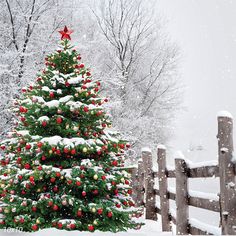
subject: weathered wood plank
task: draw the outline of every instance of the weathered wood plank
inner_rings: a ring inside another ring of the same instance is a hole
[[[174,193],[169,191],[168,194],[169,199],[174,200],[176,200],[176,194]]]
[[[175,178],[176,177],[175,170],[166,170],[167,176],[169,178]]]
[[[176,233],[179,235],[186,235],[189,233],[188,220],[189,216],[188,201],[188,179],[186,170],[187,168],[186,162],[182,159],[177,158],[179,159],[175,159],[175,163],[176,181]]]
[[[199,208],[205,209],[217,212],[220,212],[220,208],[219,201],[212,200],[196,197],[189,196],[189,205]]]
[[[235,164],[231,161],[233,156],[233,121],[231,117],[223,116],[218,116],[218,148],[219,164],[220,186],[220,196],[221,214],[222,234],[235,235],[236,233],[235,223],[236,221],[236,200],[235,177]]]
[[[158,148],[157,151],[157,157],[159,177],[158,176],[159,183],[159,187],[160,203],[161,209],[162,227],[162,231],[170,231],[171,229],[169,217],[169,205],[168,190],[168,185],[166,171],[166,152],[165,148]]]
[[[219,177],[219,167],[217,166],[203,166],[205,167],[200,167],[188,169],[188,177],[191,178],[201,178],[212,177],[216,176],[214,177]]]
[[[145,201],[146,211],[146,219],[155,220],[157,220],[157,215],[155,210],[156,206],[156,196],[154,190],[154,181],[152,168],[153,168],[152,158],[151,151],[145,150],[146,151],[142,151],[142,157],[144,168],[144,177],[145,195],[146,203]]]
[[[203,166],[205,167],[189,168],[187,169],[188,177],[191,178],[204,178],[219,177],[219,167],[217,166]],[[166,174],[168,178],[175,178],[175,170],[166,170]],[[155,179],[156,178],[158,177],[158,173],[156,170],[153,174]]]

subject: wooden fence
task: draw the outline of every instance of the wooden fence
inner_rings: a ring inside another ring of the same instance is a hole
[[[157,213],[159,213],[162,220],[162,231],[171,231],[171,222],[176,225],[176,234],[182,235],[187,234],[200,234],[204,235],[209,234],[216,234],[213,229],[219,229],[216,227],[209,228],[203,221],[202,223],[190,218],[189,213],[189,206],[205,209],[220,213],[220,219],[221,233],[231,235],[236,234],[236,205],[235,172],[235,165],[233,159],[233,119],[223,114],[218,116],[218,164],[194,166],[189,165],[184,158],[179,158],[175,159],[175,168],[168,170],[166,164],[166,151],[164,146],[159,145],[157,149],[157,155],[158,171],[153,171],[153,161],[151,151],[147,149],[142,150],[142,158],[139,160],[137,168],[133,168],[133,184],[134,192],[133,196],[138,206],[145,205],[146,211],[146,219],[157,220]],[[207,178],[212,176],[219,177],[220,181],[220,193],[217,195],[198,192],[193,193],[188,187],[188,182],[189,178]],[[176,189],[173,190],[168,187],[168,178],[176,178]],[[176,208],[174,212],[170,210],[170,200],[176,201]],[[154,188],[155,182],[155,178],[158,178],[159,186],[158,190]],[[160,198],[160,207],[156,202],[157,194]],[[208,196],[214,196],[211,198]]]

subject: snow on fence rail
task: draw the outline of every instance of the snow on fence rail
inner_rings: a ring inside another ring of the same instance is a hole
[[[232,161],[233,153],[233,121],[232,116],[224,115],[227,113],[219,113],[218,118],[218,162],[204,162],[195,164],[187,161],[182,157],[175,158],[175,168],[168,169],[166,162],[166,149],[163,145],[159,145],[157,149],[157,156],[158,170],[153,170],[152,156],[150,149],[142,149],[142,157],[138,163],[138,168],[132,168],[133,182],[133,187],[134,191],[133,196],[138,206],[145,205],[146,211],[146,219],[157,220],[157,213],[161,214],[162,222],[162,231],[171,231],[171,222],[176,224],[176,233],[180,235],[196,234],[221,234],[236,235],[236,211],[235,162]],[[220,194],[203,193],[198,191],[193,191],[188,189],[188,178],[205,178],[214,176],[220,178]],[[189,218],[189,206],[201,208],[220,213],[220,221],[221,229],[206,224],[197,220]],[[168,178],[176,178],[176,189],[168,188]],[[175,214],[173,214],[173,209],[170,209],[169,199],[176,201],[176,207]],[[159,189],[155,189],[154,181],[158,177]],[[160,203],[156,203],[156,195],[160,196]]]

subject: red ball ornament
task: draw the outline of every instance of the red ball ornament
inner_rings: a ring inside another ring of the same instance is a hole
[[[38,166],[38,168],[37,169],[41,171],[42,170],[42,166]]]
[[[97,211],[97,212],[100,216],[103,212],[103,209],[101,208],[100,207]]]
[[[19,110],[22,114],[23,113],[25,112],[25,108],[22,106],[20,106]]]
[[[49,93],[50,98],[54,98],[54,93],[52,92]]]
[[[69,149],[65,148],[64,149],[64,153],[69,153]]]
[[[69,82],[65,82],[65,86],[68,87],[70,86]]]
[[[56,205],[54,205],[53,208],[54,211],[56,211],[60,208]]]
[[[83,198],[84,197],[86,196],[86,192],[84,190],[82,193]]]
[[[37,229],[38,231],[38,227],[35,223],[33,226],[32,224],[32,230],[36,231]]]
[[[75,229],[76,227],[76,225],[72,223],[71,225],[70,223],[70,229]]]
[[[104,124],[103,122],[102,127],[104,127],[105,129],[106,125],[105,122]]]
[[[125,184],[128,185],[129,185],[129,181],[127,180],[125,180]]]
[[[21,175],[19,175],[18,178],[20,180],[22,180],[23,176]]]
[[[51,201],[49,201],[48,204],[48,206],[53,206],[53,202]]]
[[[41,158],[43,161],[47,159],[46,158],[45,156],[41,156],[43,157]]]
[[[36,206],[32,206],[32,211],[35,211],[33,212],[37,211],[37,207]]]
[[[122,149],[124,149],[125,145],[123,144],[119,144],[119,147]]]
[[[104,113],[102,111],[98,111],[96,114],[96,116],[100,116]]]
[[[58,223],[57,225],[60,230],[63,226],[63,224],[62,223]]]
[[[108,212],[107,215],[110,219],[113,215],[113,213],[112,212]]]
[[[95,92],[98,92],[99,90],[98,86],[97,88],[96,86],[94,89]]]
[[[85,106],[84,109],[83,107],[84,112],[88,112],[89,110],[89,108]]]
[[[93,190],[92,194],[93,192],[93,195],[98,195],[98,193],[99,193],[97,189]]]
[[[56,119],[57,124],[61,124],[62,123],[62,119],[63,118],[59,117]]]
[[[123,205],[127,206],[128,202],[126,200],[125,202],[124,200]]]
[[[20,218],[19,222],[20,220],[20,224],[21,222],[23,225],[24,221],[24,218]]]
[[[87,76],[91,76],[91,74],[89,71],[87,72],[86,73]]]
[[[30,169],[31,167],[29,163],[26,163],[24,166],[25,169]]]
[[[56,185],[53,189],[53,192],[58,192],[59,190],[57,186]]]
[[[71,155],[75,155],[76,154],[76,150],[74,149],[71,150]]]
[[[72,184],[72,180],[69,180],[67,181],[68,185]]]
[[[118,208],[122,207],[120,206],[122,205],[117,203],[116,206]]]
[[[21,117],[20,120],[23,122],[25,122],[26,118],[25,117]]]
[[[94,231],[94,226],[92,225],[88,225],[88,230],[90,231]]]
[[[101,176],[101,179],[104,180],[106,179],[106,176]]]
[[[38,142],[37,145],[40,149],[43,145],[43,143],[42,142]]]
[[[80,217],[82,217],[82,211],[80,210],[77,211],[77,216]]]
[[[34,176],[30,176],[29,179],[30,182],[34,182]]]
[[[113,162],[112,160],[112,165],[115,166],[119,165],[118,164],[118,163],[115,159]]]
[[[81,182],[80,181],[76,181],[76,185],[79,186],[81,186]]]
[[[114,191],[114,195],[115,193],[117,196],[118,192],[118,189],[115,189]]]
[[[32,147],[30,146],[32,145],[28,144],[24,147],[28,150]]]
[[[132,194],[132,190],[130,189],[126,192],[131,195]]]
[[[80,64],[79,66],[80,68],[84,68],[84,64]]]
[[[60,172],[57,172],[56,175],[58,177],[62,176],[61,175]]]
[[[61,152],[58,148],[56,151],[57,156],[58,155],[62,154],[61,153]]]
[[[51,184],[52,183],[54,183],[56,179],[53,177],[50,179]]]
[[[47,126],[47,121],[42,121],[42,125],[43,127]]]

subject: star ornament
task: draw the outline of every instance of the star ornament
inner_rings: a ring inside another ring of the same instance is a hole
[[[66,39],[71,40],[70,34],[74,33],[73,32],[73,30],[67,28],[67,26],[65,26],[63,30],[58,31],[61,35],[61,40]]]

